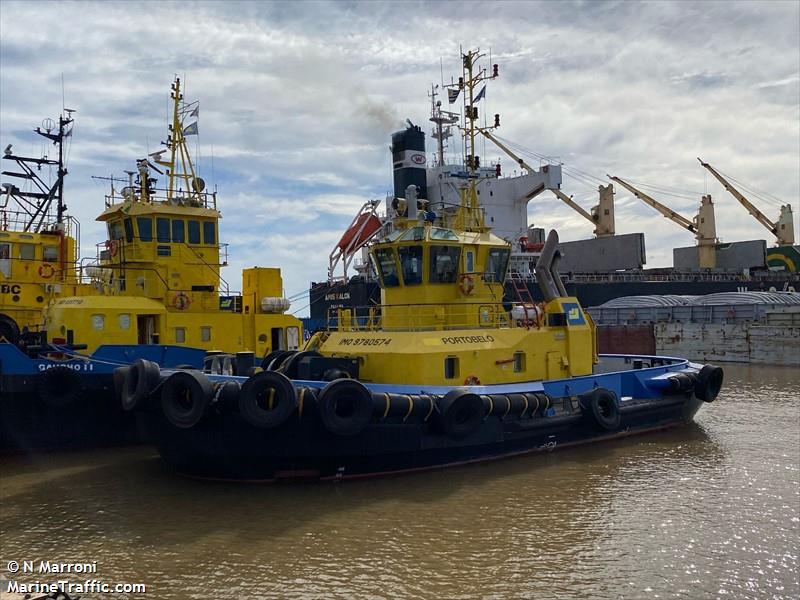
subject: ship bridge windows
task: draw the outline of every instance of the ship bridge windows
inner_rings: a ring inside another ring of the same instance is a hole
[[[19,256],[20,260],[27,260],[31,261],[35,259],[35,244],[19,244]]]
[[[502,283],[505,278],[510,252],[509,248],[494,248],[489,250],[486,269],[485,278],[487,282],[491,282]]]
[[[43,248],[43,262],[57,262],[59,259],[59,250],[57,246],[51,245],[44,245]]]
[[[431,229],[430,236],[430,240],[441,240],[458,241],[458,237],[452,230],[435,227]]]
[[[404,285],[413,285],[422,283],[423,263],[423,254],[421,246],[401,246],[398,250],[402,270]]]
[[[123,231],[123,227],[121,221],[116,220],[109,222],[108,226],[109,240],[121,240],[124,234]]]
[[[127,243],[133,242],[134,236],[133,227],[133,223],[131,218],[124,218],[124,225],[125,239]]]
[[[183,243],[185,240],[185,227],[183,219],[173,219],[171,223],[172,227],[172,241],[176,243]]]
[[[143,242],[151,242],[153,238],[153,226],[151,217],[137,217],[137,224],[139,236],[139,240]]]
[[[168,243],[171,241],[170,228],[170,220],[167,218],[158,217],[160,218],[156,218],[156,238],[157,242],[162,243]]]
[[[381,284],[384,288],[398,286],[400,282],[399,283],[397,264],[395,253],[393,248],[380,248],[375,250],[375,254],[376,262],[379,272]]]
[[[461,247],[457,246],[445,246],[435,245],[430,247],[430,268],[429,279],[430,283],[455,283],[458,272],[458,266],[460,258]]]
[[[188,226],[188,242],[191,244],[200,244],[201,240],[200,233],[200,225],[199,221],[195,220],[189,220],[187,224]]]
[[[216,229],[214,221],[203,221],[203,239],[205,245],[216,245]]]

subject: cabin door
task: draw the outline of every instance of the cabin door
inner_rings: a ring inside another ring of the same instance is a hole
[[[138,315],[137,318],[138,344],[148,344],[157,343],[156,316],[154,315]]]

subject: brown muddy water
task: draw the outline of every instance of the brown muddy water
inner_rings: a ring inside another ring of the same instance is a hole
[[[714,404],[704,406],[692,426],[629,439],[486,464],[382,480],[336,484],[242,485],[200,482],[175,476],[148,447],[0,459],[0,574],[9,578],[8,561],[96,562],[96,573],[63,575],[17,574],[17,581],[96,580],[108,583],[144,583],[146,594],[83,593],[84,600],[119,598],[165,599],[348,598],[800,598],[800,372],[787,368],[727,365],[725,390]]]

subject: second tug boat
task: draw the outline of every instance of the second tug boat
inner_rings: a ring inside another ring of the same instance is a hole
[[[617,437],[687,423],[704,402],[712,402],[721,390],[722,368],[669,357],[597,356],[595,326],[574,297],[568,297],[558,275],[557,233],[551,231],[535,271],[546,302],[538,304],[523,296],[512,302],[502,297],[510,245],[490,232],[484,222],[476,188],[476,85],[498,75],[477,67],[478,51],[463,53],[463,76],[456,86],[464,91],[467,162],[459,210],[451,219],[432,213],[410,193],[398,201],[397,215],[371,249],[382,289],[380,306],[338,310],[329,329],[313,335],[302,352],[274,352],[265,358],[262,371],[248,378],[205,374],[194,371],[162,371],[144,360],[124,369],[123,401],[143,409],[163,458],[180,472],[201,477],[256,480],[291,478],[333,479],[354,478],[447,466]]]

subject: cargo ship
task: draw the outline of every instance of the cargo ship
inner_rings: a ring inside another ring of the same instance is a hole
[[[261,363],[262,370],[248,377],[159,368],[144,359],[114,372],[122,379],[119,401],[140,411],[164,460],[183,475],[226,480],[346,480],[440,468],[607,440],[687,424],[704,404],[715,401],[723,385],[723,369],[669,356],[597,355],[595,326],[576,298],[566,292],[559,276],[558,235],[551,230],[534,267],[543,302],[538,303],[522,290],[515,299],[503,299],[503,282],[509,267],[511,244],[491,231],[477,194],[485,182],[474,155],[477,126],[476,86],[498,76],[498,67],[480,68],[478,50],[463,53],[463,76],[453,89],[464,93],[465,115],[463,125],[471,158],[456,190],[456,209],[440,211],[414,195],[416,185],[408,184],[406,196],[390,206],[392,212],[373,237],[366,232],[377,225],[370,212],[363,212],[350,242],[374,238],[370,251],[382,293],[379,304],[339,309],[328,327],[312,336],[301,352],[273,352]],[[415,164],[414,150],[394,145],[400,162]]]
[[[792,205],[782,205],[777,219],[771,220],[724,175],[706,162],[699,161],[749,213],[775,237],[775,245],[770,247],[765,239],[721,244],[717,237],[712,196],[700,197],[698,214],[692,218],[684,217],[628,180],[612,176],[609,181],[593,178],[598,185],[598,204],[587,211],[562,190],[562,169],[574,173],[575,169],[528,150],[499,136],[496,130],[482,128],[480,134],[512,159],[515,171],[504,174],[500,163],[482,165],[480,157],[464,152],[464,162],[448,162],[446,145],[459,114],[444,109],[435,85],[430,89],[432,133],[436,151],[427,152],[425,131],[410,122],[406,128],[391,135],[393,191],[384,201],[373,200],[363,205],[330,255],[327,279],[310,283],[308,330],[323,326],[333,309],[380,302],[380,288],[367,246],[386,221],[391,219],[412,188],[417,202],[427,203],[436,213],[451,214],[458,208],[457,191],[468,169],[473,167],[478,179],[478,191],[487,223],[513,247],[504,295],[512,298],[517,287],[524,287],[539,301],[541,297],[533,268],[545,241],[543,229],[528,225],[528,202],[542,194],[552,194],[594,226],[594,238],[559,244],[562,254],[561,275],[566,291],[579,299],[584,306],[597,306],[617,297],[647,295],[698,295],[738,291],[779,291],[800,290],[800,246],[795,244]],[[614,213],[615,184],[621,186],[678,226],[693,233],[698,245],[673,250],[673,268],[646,268],[645,233],[617,234]],[[542,164],[537,170],[522,155],[533,156]],[[499,115],[495,115],[495,125],[499,126]]]

